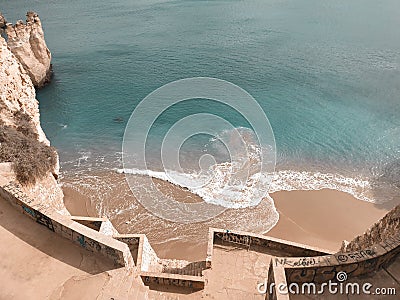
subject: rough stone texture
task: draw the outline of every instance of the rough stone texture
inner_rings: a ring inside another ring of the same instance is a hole
[[[3,29],[4,29],[6,25],[7,21],[6,20],[2,14],[0,10],[0,33],[2,28]]]
[[[340,252],[346,252],[355,251],[370,247],[375,244],[377,244],[389,239],[395,235],[400,231],[400,205],[398,205],[385,215],[381,220],[376,223],[370,228],[362,235],[357,237],[350,242],[344,241],[341,248]]]
[[[20,111],[30,116],[33,124],[34,125],[39,136],[39,141],[48,145],[49,143],[40,125],[40,117],[38,103],[36,97],[35,90],[29,77],[25,70],[8,48],[6,41],[0,36],[0,109],[1,119],[4,124],[7,125],[15,126],[17,121],[14,116],[15,112]]]
[[[48,203],[51,207],[61,214],[66,215],[70,215],[70,214],[64,205],[63,198],[64,196],[62,190],[55,179],[53,175],[49,173],[46,177],[39,180],[32,186],[22,186],[22,191],[26,193],[29,197],[33,198],[38,199],[44,203]]]
[[[8,45],[13,53],[17,58],[29,75],[35,87],[41,88],[50,81],[51,73],[51,54],[46,44],[42,27],[41,22],[38,16],[35,12],[28,12],[27,15],[26,24],[20,20],[14,25],[7,23],[6,28],[6,33],[8,37]]]
[[[34,87],[30,78],[25,70],[10,50],[5,40],[0,36],[0,110],[1,122],[5,125],[16,127],[19,120],[15,117],[15,113],[22,112],[30,117],[30,121],[38,135],[38,141],[48,145],[50,144],[43,131],[40,125],[40,118],[39,109]],[[24,192],[34,198],[38,198],[45,203],[52,205],[58,212],[66,214],[67,212],[63,203],[63,194],[61,188],[57,183],[53,175],[58,175],[59,170],[57,164],[52,173],[38,181],[34,186],[24,187]]]
[[[111,222],[107,219],[105,219],[102,223],[99,232],[104,234],[107,235],[112,236],[117,235],[119,234],[117,230],[114,227]]]

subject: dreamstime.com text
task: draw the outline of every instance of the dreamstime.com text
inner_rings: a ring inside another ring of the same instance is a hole
[[[375,287],[369,282],[362,283],[350,282],[345,282],[347,279],[347,274],[344,272],[338,272],[336,276],[337,282],[330,280],[327,282],[321,284],[317,284],[312,282],[298,283],[290,283],[289,285],[285,283],[268,283],[267,279],[257,285],[257,291],[261,294],[267,294],[265,293],[274,294],[276,290],[278,294],[308,295],[317,295],[329,293],[334,295],[339,294],[354,295],[358,295],[362,294],[367,295],[396,295],[396,288],[392,287]]]

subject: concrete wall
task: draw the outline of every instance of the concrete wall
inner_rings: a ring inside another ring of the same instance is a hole
[[[266,289],[265,299],[268,300],[289,300],[289,294],[283,294],[285,293],[276,292],[281,288],[278,286],[282,285],[287,286],[285,271],[283,267],[278,265],[274,265],[271,260],[268,272],[268,279],[267,286],[262,288]],[[272,290],[271,286],[273,286]]]
[[[294,282],[313,282],[322,283],[331,280],[335,280],[337,273],[342,271],[347,273],[348,278],[356,277],[376,271],[390,263],[395,256],[400,253],[400,235],[398,234],[390,239],[366,249],[356,251],[316,257],[284,258],[274,257],[274,264],[283,266],[289,283]]]
[[[212,244],[224,244],[228,243],[248,248],[255,251],[262,252],[277,256],[317,256],[331,254],[332,251],[317,248],[279,239],[247,232],[227,230],[218,229],[214,228],[210,228],[208,251],[208,261],[210,261],[210,257],[212,257],[212,253],[210,253]]]
[[[143,272],[162,272],[162,266],[159,259],[150,244],[146,236],[144,234],[141,238],[139,251],[140,269]]]
[[[202,270],[192,269],[197,276],[193,276],[184,274],[188,265],[186,265],[181,270],[183,273],[175,274],[166,270],[163,264],[163,260],[159,259],[149,242],[145,234],[119,234],[112,236],[116,239],[127,244],[135,261],[139,273],[142,279],[143,283],[149,286],[161,284],[193,289],[200,289],[204,288],[204,277],[202,277]],[[205,262],[197,262],[189,264],[189,268],[193,265],[195,267],[200,267],[205,266]],[[176,268],[174,271],[179,272]]]
[[[349,278],[372,273],[389,264],[400,251],[400,206],[397,206],[378,222],[374,225],[364,234],[356,238],[349,244],[343,246],[341,252],[331,255],[312,257],[306,257],[292,258],[288,257],[274,258],[275,266],[280,265],[284,267],[288,282],[314,282],[321,283],[336,279],[337,272],[345,272]]]
[[[124,266],[128,269],[134,268],[134,262],[127,245],[114,239],[111,237],[98,232],[88,227],[73,221],[70,216],[61,215],[49,206],[29,198],[22,192],[17,184],[8,184],[0,188],[0,196],[9,202],[18,210],[38,223],[46,227],[50,230],[68,239],[86,249],[90,251],[99,253],[114,261],[117,266]]]
[[[204,277],[200,276],[193,276],[178,274],[163,273],[163,265],[144,234],[128,234],[122,235],[118,233],[107,219],[103,218],[98,218],[61,215],[48,205],[36,199],[30,199],[27,195],[22,192],[18,184],[10,183],[0,187],[0,197],[3,198],[15,207],[19,211],[50,230],[68,239],[89,251],[99,253],[112,260],[116,266],[125,266],[128,270],[132,270],[137,263],[137,270],[145,284],[164,284],[187,288],[198,289],[204,288]]]
[[[128,245],[130,251],[134,261],[137,266],[138,266],[139,270],[141,269],[141,264],[140,260],[138,263],[139,249],[139,248],[141,237],[144,235],[136,234],[117,234],[113,236],[113,238],[124,243]]]
[[[335,279],[338,272],[344,271],[349,278],[371,273],[390,263],[395,256],[400,253],[400,232],[397,232],[383,241],[368,248],[361,250],[350,252],[344,252],[328,255],[323,250],[273,238],[239,231],[232,231],[210,228],[208,252],[207,255],[207,265],[212,267],[212,245],[217,244],[226,244],[237,245],[241,247],[248,247],[248,249],[259,252],[266,253],[272,255],[273,268],[281,268],[284,270],[286,279],[289,284],[293,282],[311,282],[322,283]],[[285,253],[290,255],[284,256]]]
[[[181,275],[164,273],[161,274],[149,272],[141,272],[141,276],[144,283],[149,286],[162,284],[163,285],[169,285],[197,290],[204,289],[204,285],[205,283],[203,278],[196,276]]]
[[[145,234],[119,234],[112,237],[127,244],[134,258],[136,264],[141,272],[166,273],[172,273],[167,271],[164,265],[167,260],[163,260],[159,259],[157,255],[148,240]],[[183,261],[185,266],[189,264],[187,261]],[[176,260],[172,260],[175,262]]]
[[[94,230],[99,231],[103,222],[107,221],[106,220],[105,218],[84,217],[80,216],[71,216],[70,219],[81,224]]]

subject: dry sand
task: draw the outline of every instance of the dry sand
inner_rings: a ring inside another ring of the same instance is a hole
[[[76,216],[86,216],[97,217],[97,212],[93,205],[92,206],[91,200],[74,189],[67,187],[63,187],[64,199],[64,204],[68,210],[71,215]]]
[[[369,202],[361,201],[346,193],[334,190],[325,189],[318,191],[283,191],[272,194],[275,204],[280,216],[280,220],[277,224],[267,235],[322,248],[335,251],[339,249],[343,240],[351,240],[356,236],[363,233],[363,232],[387,213],[388,207],[381,207]]]

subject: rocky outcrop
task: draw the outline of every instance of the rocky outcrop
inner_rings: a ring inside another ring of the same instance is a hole
[[[381,220],[376,223],[363,234],[357,237],[350,242],[344,241],[340,250],[340,252],[348,252],[361,250],[370,247],[375,244],[377,244],[389,239],[394,236],[400,232],[400,205],[398,205],[385,215]]]
[[[27,15],[26,23],[20,20],[14,25],[7,23],[5,31],[8,38],[8,45],[11,51],[19,61],[30,77],[35,87],[39,88],[42,87],[49,82],[52,74],[51,58],[51,54],[46,44],[42,27],[41,22],[38,16],[35,12],[28,12]]]
[[[13,137],[7,136],[8,132],[14,132],[14,135],[21,140],[21,136],[28,140],[33,147],[39,149],[45,149],[43,144],[48,145],[50,144],[43,131],[40,125],[40,115],[35,90],[30,77],[14,54],[10,51],[4,38],[0,37],[0,138],[5,139],[9,142]],[[34,180],[34,184],[29,184],[24,186],[24,191],[31,197],[42,201],[49,204],[61,213],[66,213],[63,202],[63,193],[55,178],[58,173],[58,157],[56,157],[56,162],[48,172]],[[3,168],[0,168],[0,175],[4,179],[15,180],[7,164],[3,164]],[[16,149],[9,157],[17,157],[24,151],[28,151],[28,154],[33,155],[32,146],[27,149]],[[8,156],[2,152],[6,151],[4,144],[0,151],[0,159]],[[37,176],[34,169],[30,170],[28,168],[27,173],[31,172],[33,176]],[[11,158],[10,162],[15,165]],[[0,163],[7,163],[7,160]]]
[[[71,215],[65,207],[63,199],[64,197],[63,192],[60,186],[52,174],[48,173],[47,175],[39,180],[38,179],[34,185],[26,185],[21,187],[22,191],[26,193],[30,198],[35,199],[39,199],[41,203],[45,203],[48,204],[59,213],[65,215]]]
[[[40,117],[38,105],[38,101],[36,99],[36,93],[29,76],[8,47],[6,41],[0,37],[0,108],[1,120],[3,124],[17,127],[18,119],[15,115],[19,112],[26,114],[30,119],[38,135],[38,140],[48,145],[50,145],[40,125]]]
[[[0,32],[1,34],[1,30],[4,29],[5,29],[6,25],[6,23],[7,23],[5,18],[4,17],[0,11]]]

